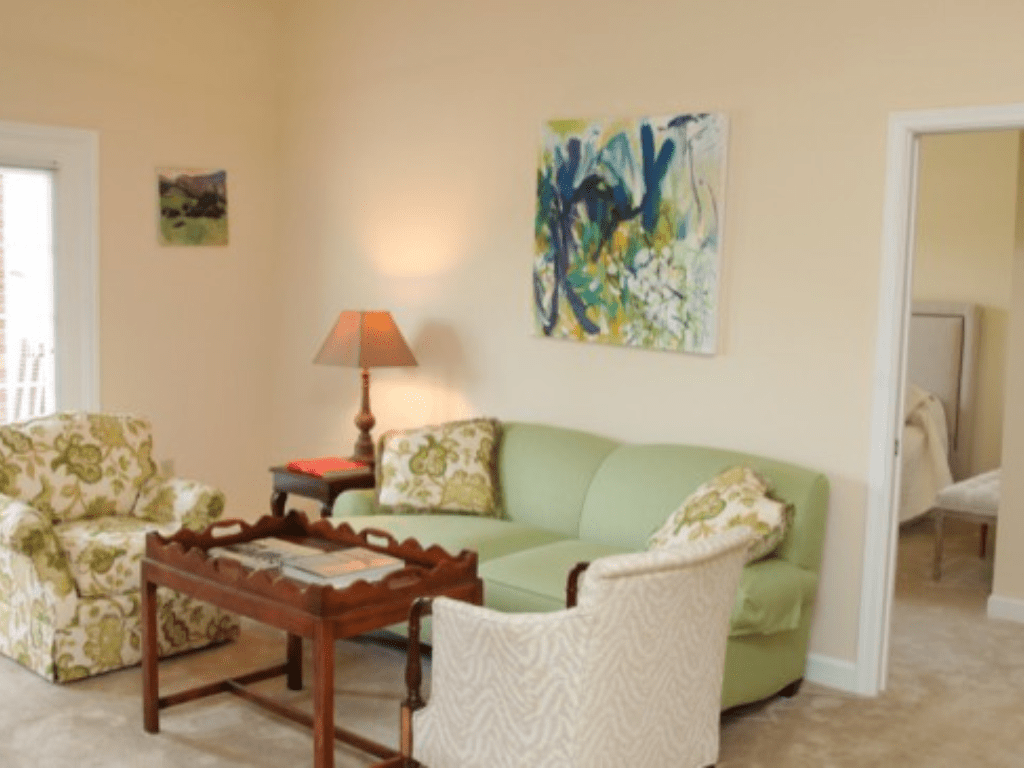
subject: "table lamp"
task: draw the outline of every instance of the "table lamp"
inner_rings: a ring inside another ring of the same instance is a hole
[[[376,367],[394,367],[417,366],[416,360],[389,312],[385,311],[357,311],[348,310],[342,311],[314,359],[314,363],[362,368],[362,392],[360,409],[354,421],[359,431],[352,459],[372,465],[374,461],[374,446],[370,433],[376,422],[369,405],[369,369]]]

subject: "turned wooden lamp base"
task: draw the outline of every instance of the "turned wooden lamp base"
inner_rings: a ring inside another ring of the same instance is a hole
[[[371,435],[371,431],[375,424],[375,418],[370,411],[369,400],[369,372],[368,368],[362,368],[362,385],[360,410],[353,422],[359,430],[359,434],[355,443],[352,460],[366,463],[372,467],[375,460],[374,444]]]

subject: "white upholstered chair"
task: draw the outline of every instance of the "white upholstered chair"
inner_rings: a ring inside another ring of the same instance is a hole
[[[402,758],[387,765],[438,768],[623,768],[695,768],[714,764],[718,757],[721,690],[729,619],[750,533],[744,528],[682,546],[596,559],[584,573],[576,607],[543,614],[507,614],[445,598],[433,600],[431,698],[425,706],[420,696],[416,613],[424,607],[415,605],[410,637],[409,696],[402,713]]]

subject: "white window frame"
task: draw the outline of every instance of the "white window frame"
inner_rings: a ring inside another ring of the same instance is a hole
[[[94,131],[0,121],[0,165],[54,170],[54,298],[56,367],[55,400],[58,410],[96,411],[99,407],[98,260],[98,137]]]

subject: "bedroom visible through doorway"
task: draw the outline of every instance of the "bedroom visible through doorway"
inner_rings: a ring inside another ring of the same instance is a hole
[[[882,260],[879,289],[878,341],[872,418],[868,501],[857,668],[857,691],[871,696],[886,687],[889,636],[894,592],[897,534],[899,436],[903,405],[906,347],[911,301],[911,260],[914,244],[919,140],[925,136],[982,131],[1019,131],[1024,128],[1024,104],[893,113],[889,122]],[[1017,571],[1017,564],[1004,556],[995,569],[993,592],[987,599],[987,617],[1024,622],[1024,601],[1013,598],[1009,583],[1002,578]],[[1024,411],[1018,412],[1012,393],[1008,392],[1004,427],[1003,458],[1008,459],[1024,448]],[[1000,549],[1020,544],[1019,520],[1012,526],[1000,526],[997,534]],[[1024,335],[1017,333],[1008,340],[1008,359],[1024,359]],[[1021,493],[1015,477],[1012,484],[1004,479],[1002,492],[1004,504]],[[1024,312],[1012,305],[1010,325],[1024,327]],[[1017,283],[1023,277],[1024,261],[1016,258],[1012,261]],[[1024,230],[1017,225],[1015,236],[1017,243],[1024,241]],[[1007,386],[1012,387],[1014,378],[1008,375]]]
[[[919,138],[916,206],[911,260],[912,275],[903,422],[900,436],[901,470],[899,519],[902,532],[912,522],[924,523],[942,490],[949,485],[1001,467],[1004,388],[1021,146],[1019,130],[961,132],[926,135]],[[979,552],[992,555],[979,533]]]

